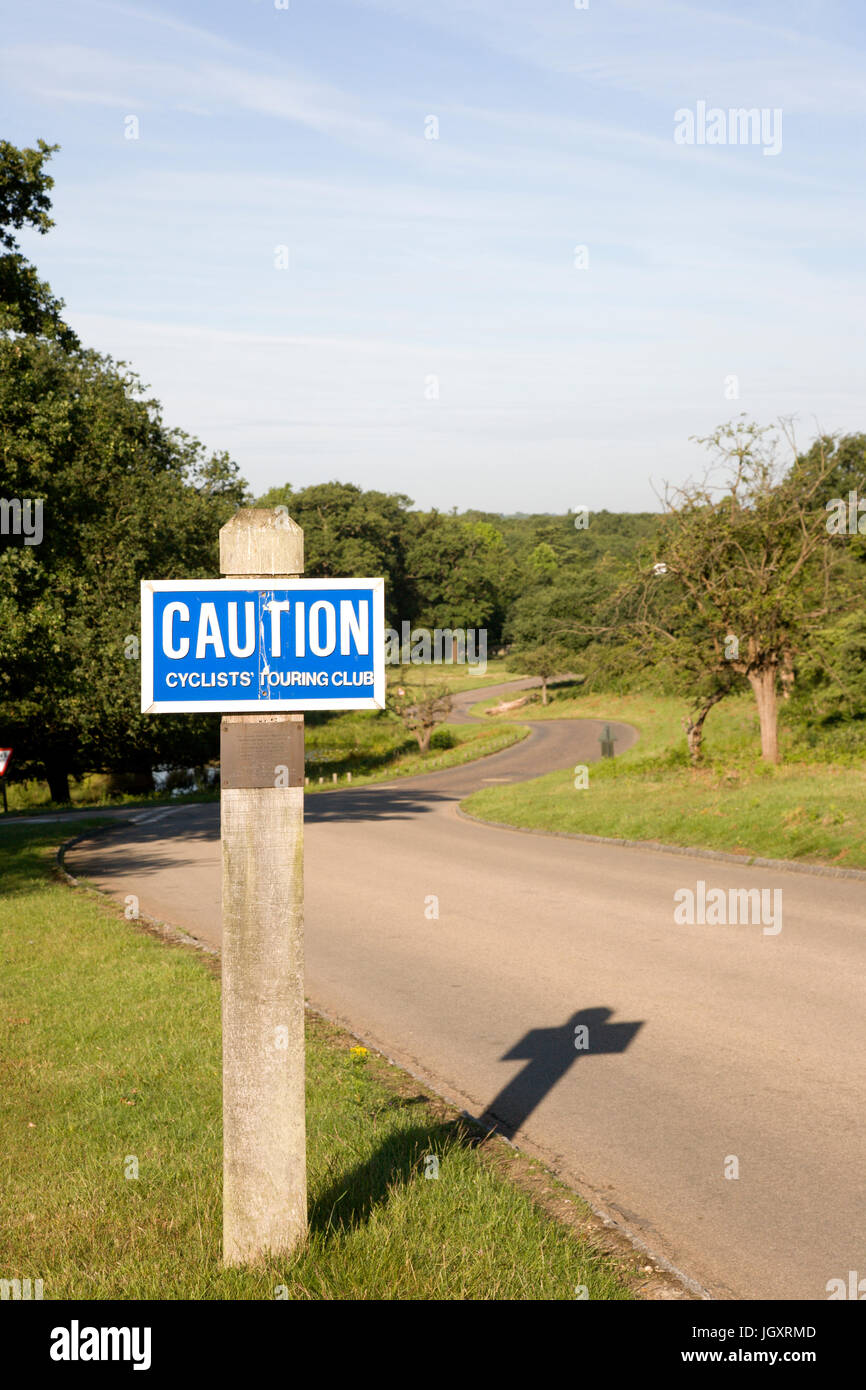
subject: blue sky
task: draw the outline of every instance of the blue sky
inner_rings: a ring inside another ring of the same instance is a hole
[[[579,11],[572,0],[288,0],[197,0],[161,7],[80,0],[23,5],[2,4],[3,136],[21,145],[43,138],[63,145],[53,162],[56,229],[24,246],[67,305],[67,316],[88,344],[131,363],[163,403],[167,419],[234,455],[254,489],[337,479],[408,493],[420,505],[514,511],[656,508],[655,487],[699,471],[703,456],[690,438],[741,412],[763,421],[796,413],[801,432],[863,429],[865,11],[858,3],[738,3],[722,6],[595,0]],[[780,109],[782,150],[767,156],[760,144],[677,145],[674,113],[706,106]],[[288,269],[276,266],[277,247],[287,247]],[[126,139],[130,115],[138,119],[138,139]]]

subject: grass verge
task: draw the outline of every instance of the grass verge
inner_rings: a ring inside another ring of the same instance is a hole
[[[310,780],[308,791],[318,791],[334,785],[348,785],[348,772],[353,786],[419,775],[461,765],[502,750],[526,737],[530,730],[519,724],[475,725],[471,724],[441,725],[433,732],[429,753],[421,755],[416,740],[394,721],[383,718],[376,713],[361,712],[355,715],[346,715],[307,730],[306,741],[307,770]]]
[[[521,673],[509,667],[505,658],[491,658],[487,661],[484,673],[478,672],[478,668],[464,664],[444,663],[430,667],[430,674],[436,681],[449,686],[453,694],[521,679]]]
[[[310,781],[307,791],[323,790],[334,784],[334,772],[339,785],[348,786],[350,772],[352,785],[379,782],[457,766],[499,751],[526,737],[529,729],[519,725],[498,723],[496,727],[442,724],[434,733],[430,751],[422,756],[418,750],[417,741],[395,721],[385,719],[378,711],[338,714],[330,722],[308,723],[305,733],[306,768]],[[84,801],[73,792],[73,803],[64,805],[36,797],[30,802],[11,796],[16,787],[24,793],[22,783],[10,786],[9,813],[26,817],[75,811],[96,813],[107,806],[133,809],[219,800],[219,789],[155,793],[149,796],[109,795]]]
[[[220,1029],[218,976],[191,951],[163,944],[124,919],[109,901],[69,887],[50,873],[56,828],[16,825],[0,834],[0,940],[3,955],[0,1054],[3,1135],[1,1278],[42,1279],[45,1299],[571,1299],[582,1284],[594,1300],[636,1297],[642,1277],[636,1255],[611,1257],[585,1228],[589,1209],[544,1173],[540,1185],[573,1214],[571,1226],[552,1218],[531,1195],[530,1161],[462,1121],[441,1102],[430,1101],[407,1076],[320,1018],[308,1019],[308,1151],[311,1228],[307,1247],[292,1259],[270,1259],[250,1270],[224,1270],[220,1263]],[[439,1161],[439,1179],[426,1179],[431,1154]],[[524,1171],[525,1182],[509,1179],[504,1169]]]
[[[453,766],[499,751],[526,736],[527,730],[508,724],[495,729],[442,725],[434,733],[432,750],[424,757],[419,754],[416,741],[396,720],[379,711],[309,713],[305,722],[306,770],[310,777],[310,790],[317,790],[319,777],[332,786],[335,771],[338,783],[347,782],[349,772],[354,783],[388,780]],[[7,791],[10,814],[30,816],[73,810],[97,811],[105,806],[133,808],[192,801],[219,800],[219,788],[180,788],[147,794],[111,790],[112,778],[106,774],[91,773],[70,781],[71,804],[53,803],[45,781],[11,782]],[[484,676],[467,676],[467,667],[446,665],[435,669],[453,694],[520,677],[506,670],[504,660],[492,660]]]
[[[618,757],[590,766],[588,788],[576,788],[573,769],[555,772],[530,782],[492,787],[474,793],[463,803],[468,812],[486,819],[523,827],[650,841],[843,867],[866,868],[866,772],[861,755],[838,749],[838,761],[823,761],[789,729],[782,730],[783,763],[775,767],[762,764],[755,703],[747,697],[726,700],[710,713],[705,730],[706,765],[696,771],[688,765],[682,724],[683,702],[664,696],[576,695],[565,689],[545,709],[535,700],[513,714],[519,718],[587,718],[616,720],[633,724],[641,733],[640,743]]]

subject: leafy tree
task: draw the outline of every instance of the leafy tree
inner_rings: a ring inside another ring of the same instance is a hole
[[[40,139],[36,148],[18,148],[7,141],[0,141],[0,248],[0,329],[56,338],[67,350],[77,346],[77,338],[61,319],[62,302],[53,296],[47,284],[39,279],[34,267],[21,255],[15,232],[26,226],[32,227],[42,236],[54,225],[49,215],[50,205],[49,193],[54,183],[43,167],[59,146],[48,144]]]
[[[293,490],[289,484],[270,489],[256,503],[262,507],[286,506],[291,517],[304,530],[305,574],[309,576],[335,577],[356,576],[385,578],[386,619],[395,628],[403,619],[411,619],[409,589],[406,572],[406,548],[410,531],[409,512],[412,500],[403,495],[364,490],[353,484],[330,482]]]
[[[431,738],[435,727],[444,720],[451,711],[453,700],[452,692],[448,684],[437,680],[426,670],[422,673],[416,667],[409,676],[404,668],[400,668],[399,676],[395,675],[389,679],[386,698],[386,708],[417,740],[420,752],[424,754],[429,750]]]
[[[563,647],[549,644],[511,654],[507,663],[508,669],[518,671],[525,675],[541,678],[542,703],[545,707],[548,703],[548,682],[557,675],[563,673],[568,667],[569,655]]]
[[[615,657],[621,674],[628,671],[633,681],[643,684],[651,670],[653,682],[665,691],[684,696],[688,707],[683,719],[690,759],[694,765],[702,760],[704,726],[710,711],[727,695],[746,688],[745,681],[726,656],[739,649],[736,634],[728,633],[722,646],[718,634],[708,629],[700,612],[696,610],[688,591],[675,581],[668,582],[668,569],[660,570],[657,563],[641,574],[633,631],[623,630],[623,639],[615,643]],[[596,648],[596,655],[611,652],[608,646]]]
[[[795,468],[799,477],[820,469],[822,453],[830,467],[824,488],[824,505],[830,537],[833,587],[827,620],[815,628],[799,655],[789,713],[801,723],[819,725],[866,719],[866,617],[862,600],[866,589],[866,434],[853,434],[836,439],[825,436],[799,457]],[[836,522],[841,507],[844,525],[839,529]]]
[[[155,721],[140,717],[138,641],[139,579],[147,576],[213,574],[217,566],[217,529],[246,494],[234,464],[224,456],[207,457],[198,441],[164,428],[156,402],[146,401],[135,375],[108,359],[82,349],[60,316],[61,304],[20,254],[15,232],[28,225],[43,234],[51,227],[49,191],[54,183],[43,167],[56,148],[40,140],[35,150],[0,142],[0,491],[5,519],[25,507],[40,522],[25,534],[7,525],[0,556],[0,732],[16,749],[14,776],[46,775],[53,799],[68,800],[68,776],[86,770],[148,770],[159,757],[199,762],[213,753],[214,721],[203,716],[181,716]]]
[[[530,570],[538,580],[553,580],[560,567],[560,562],[554,549],[548,542],[540,542],[529,555],[528,564]]]
[[[139,580],[150,577],[211,577],[218,572],[218,529],[246,497],[236,466],[222,454],[208,459],[199,441],[164,427],[157,403],[147,400],[135,375],[94,352],[64,352],[56,342],[30,336],[0,336],[0,496],[42,500],[44,535],[39,545],[9,544],[0,555],[0,734],[15,747],[17,776],[46,775],[54,801],[68,800],[68,777],[89,770],[148,771],[158,761],[201,763],[216,752],[216,723],[214,715],[142,716],[139,712],[140,664],[138,658]]]
[[[824,509],[830,512],[829,504],[834,497],[847,501],[850,493],[855,492],[860,500],[866,502],[864,491],[866,484],[866,434],[858,433],[837,437],[827,435],[819,436],[805,452],[798,456],[794,468],[796,475],[804,478],[826,465]],[[858,534],[866,534],[866,516],[861,512],[862,528]]]
[[[510,607],[505,625],[506,640],[515,645],[519,651],[550,645],[567,650],[575,658],[580,655],[585,664],[585,653],[600,636],[599,617],[622,581],[623,566],[612,557],[604,556],[593,562],[564,566],[553,580],[526,584],[523,591]]]
[[[427,514],[415,514],[413,534],[407,548],[407,569],[412,589],[414,622],[429,628],[489,629],[492,640],[498,640],[505,614],[504,596],[514,572],[501,535],[488,521],[468,522],[433,511]]]
[[[742,419],[720,427],[704,441],[713,459],[704,479],[666,492],[666,513],[650,554],[638,567],[638,580],[621,596],[625,619],[635,636],[634,660],[671,662],[681,688],[688,689],[694,712],[689,740],[693,756],[700,753],[700,733],[707,710],[743,677],[754,693],[760,722],[762,755],[769,762],[778,762],[778,698],[791,690],[796,666],[832,613],[846,600],[833,581],[836,564],[825,522],[824,499],[833,464],[820,440],[808,463],[800,463],[789,426],[783,425],[781,436]],[[786,437],[794,458],[787,468],[780,462],[779,449]]]

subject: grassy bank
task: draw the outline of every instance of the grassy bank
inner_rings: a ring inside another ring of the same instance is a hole
[[[442,725],[434,732],[428,753],[421,755],[416,739],[395,720],[384,718],[377,710],[340,713],[326,722],[308,722],[305,731],[305,768],[309,781],[307,792],[317,792],[334,786],[334,773],[338,786],[363,785],[455,767],[500,751],[528,736],[527,727],[503,722],[494,725]],[[73,809],[98,812],[100,808],[122,806],[131,809],[160,805],[219,800],[219,789],[156,793],[146,797],[99,793],[77,794],[73,783],[72,805],[54,804],[38,784],[14,784],[9,790],[9,814],[36,815]]]
[[[726,700],[709,714],[705,735],[706,765],[697,771],[688,766],[682,725],[683,707],[681,701],[659,696],[582,696],[565,689],[545,708],[534,702],[512,713],[512,718],[606,718],[633,724],[641,733],[640,743],[620,756],[589,767],[589,787],[578,790],[571,768],[518,785],[489,787],[472,795],[463,805],[473,814],[512,825],[638,839],[846,867],[866,868],[866,765],[852,739],[811,746],[793,729],[782,728],[783,763],[775,768],[761,763],[755,703],[748,697]]]
[[[480,674],[477,667],[466,665],[446,663],[430,667],[430,674],[450,687],[453,693],[475,689],[521,679],[520,673],[508,668],[505,658],[493,658],[488,659],[485,672]]]
[[[342,783],[351,771],[353,782],[380,780],[453,766],[504,748],[526,735],[512,727],[498,734],[490,729],[442,728],[434,735],[434,744],[426,760],[420,757],[416,740],[394,719],[378,711],[349,711],[307,716],[305,727],[306,758],[311,790],[317,789],[319,776],[331,784],[334,771]],[[219,799],[219,787],[146,793],[117,790],[116,778],[99,772],[70,779],[71,808],[98,810],[106,805],[135,807],[175,803],[178,799],[203,801]],[[472,674],[473,667],[447,664],[434,668],[435,676],[455,694],[518,678],[513,671],[507,671],[503,659],[492,659],[484,676]],[[9,814],[38,814],[70,808],[51,801],[47,782],[34,779],[24,782],[12,782],[7,789]]]
[[[0,830],[0,943],[3,957],[0,1056],[3,1143],[0,1182],[0,1277],[43,1279],[45,1298],[263,1299],[572,1299],[579,1284],[595,1299],[628,1299],[640,1278],[544,1211],[510,1175],[537,1166],[496,1140],[484,1142],[440,1102],[431,1103],[411,1080],[322,1020],[310,1019],[308,1033],[309,1244],[295,1259],[271,1260],[252,1271],[226,1271],[220,1265],[220,1049],[219,980],[195,953],[159,942],[124,920],[111,904],[50,877],[56,828],[18,825]],[[584,1220],[584,1206],[559,1189],[557,1199]],[[425,1178],[430,1154],[439,1160],[438,1180]]]
[[[339,715],[325,722],[309,726],[306,731],[306,770],[310,780],[309,791],[316,791],[333,784],[334,773],[338,784],[347,785],[347,774],[351,773],[352,786],[426,773],[460,765],[503,749],[527,736],[527,728],[518,724],[474,725],[441,725],[433,732],[429,753],[420,755],[417,742],[396,720],[389,719],[374,711],[360,711]]]

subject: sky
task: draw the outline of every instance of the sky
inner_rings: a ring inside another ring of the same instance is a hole
[[[86,344],[132,365],[162,403],[166,420],[235,457],[253,490],[337,480],[409,495],[418,506],[496,511],[659,510],[658,491],[703,470],[700,437],[740,413],[764,423],[795,415],[800,437],[864,429],[865,9],[857,0],[734,0],[723,7],[651,0],[385,0],[195,0],[156,7],[103,0],[1,0],[2,136],[16,144],[60,143],[52,163],[55,228],[45,237],[22,235],[22,248],[66,303],[66,316]],[[727,112],[737,107],[764,111],[765,127],[740,140]]]

